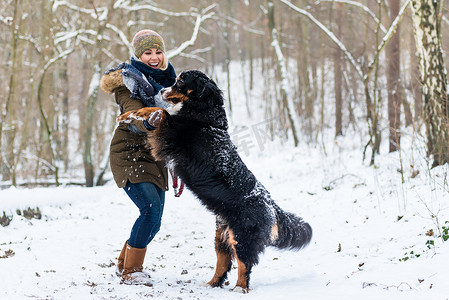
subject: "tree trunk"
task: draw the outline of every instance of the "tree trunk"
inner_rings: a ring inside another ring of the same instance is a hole
[[[342,67],[342,63],[341,50],[338,48],[334,48],[334,78],[335,100],[335,136],[340,136],[343,134],[342,125],[342,76],[343,72]],[[342,32],[342,7],[341,3],[337,3],[336,8],[336,16],[335,20],[336,24],[337,37],[341,38]]]
[[[2,110],[0,122],[0,171],[2,175],[2,180],[10,180],[10,171],[8,166],[11,166],[12,162],[8,160],[10,159],[2,156],[3,152],[2,145],[3,125],[7,123],[6,122],[7,118],[12,118],[9,114],[12,102],[15,96],[15,77],[17,73],[18,73],[16,69],[17,63],[17,51],[19,36],[18,27],[19,29],[20,19],[18,13],[18,0],[15,0],[13,6],[14,4],[14,16],[12,20],[11,28],[11,32],[12,48],[11,46],[12,55],[11,62],[12,66],[10,71],[9,84],[9,89],[4,108]],[[7,143],[7,147],[12,151],[12,145]]]
[[[98,96],[99,80],[101,76],[101,70],[100,59],[95,64],[94,70],[89,87],[88,102],[85,119],[85,129],[83,135],[83,162],[85,174],[85,181],[87,187],[94,187],[94,168],[92,155],[92,151],[93,129],[95,117],[95,109]],[[101,49],[97,49],[99,54],[101,54]]]
[[[419,67],[421,80],[423,85],[424,107],[424,112],[426,128],[428,155],[433,157],[433,167],[449,162],[449,146],[448,103],[446,69],[444,63],[441,45],[440,28],[440,23],[438,19],[439,5],[442,3],[432,0],[412,0],[412,15],[416,46],[418,54]]]
[[[227,79],[227,87],[228,105],[229,111],[232,112],[231,90],[231,82],[230,65],[231,61],[230,36],[231,32],[228,18],[225,18],[224,28],[223,33],[224,38],[225,50],[226,55],[225,64]],[[227,3],[227,9],[226,13],[229,13],[231,10],[231,5],[230,0],[228,0]]]
[[[272,0],[267,0],[268,8],[267,14],[269,31],[270,31],[272,44],[271,44],[276,54],[279,71],[281,77],[281,81],[282,103],[286,111],[292,132],[295,147],[298,146],[299,142],[297,134],[297,130],[299,130],[299,126],[297,120],[297,116],[294,103],[293,102],[292,90],[290,86],[289,80],[287,76],[287,69],[285,59],[281,50],[275,26],[274,17],[274,6]]]
[[[387,73],[388,104],[389,134],[389,152],[393,152],[399,150],[400,146],[400,116],[401,100],[400,79],[400,27],[398,25],[395,33],[387,46],[387,53],[386,53],[388,62]],[[400,5],[400,1],[396,0],[389,0],[390,6],[390,20],[392,25],[393,23],[399,13]]]
[[[67,58],[67,64],[62,67],[60,74],[61,80],[63,83],[64,88],[62,94],[62,113],[61,130],[60,128],[61,133],[60,144],[61,142],[59,153],[60,151],[60,159],[62,159],[64,163],[64,171],[67,172],[69,168],[69,125],[70,117],[69,104],[69,100],[68,85],[69,87],[68,72],[69,72],[68,65],[69,58]]]
[[[303,114],[305,121],[305,131],[311,141],[313,137],[314,116],[315,100],[316,98],[313,92],[314,90],[314,86],[310,79],[313,78],[316,80],[316,76],[311,72],[313,69],[313,60],[309,52],[309,43],[312,44],[315,42],[313,38],[308,36],[310,31],[308,24],[302,20],[300,22],[302,32],[301,41],[301,46],[300,50],[302,53],[302,58],[296,63],[299,63],[302,76],[302,85],[303,95],[302,104],[300,100],[298,103],[298,107],[302,109],[301,113],[305,113]]]
[[[414,120],[415,122],[423,119],[423,104],[422,85],[420,81],[420,75],[417,57],[416,54],[417,51],[416,46],[414,39],[411,39],[410,52],[410,82],[411,90],[414,100]]]

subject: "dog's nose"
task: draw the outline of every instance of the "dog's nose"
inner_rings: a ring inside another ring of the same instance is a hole
[[[163,87],[160,91],[161,95],[162,94],[164,93],[166,89],[164,88]]]

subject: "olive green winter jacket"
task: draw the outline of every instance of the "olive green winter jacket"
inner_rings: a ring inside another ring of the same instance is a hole
[[[142,120],[133,120],[131,123],[144,134],[135,133],[129,129],[128,124],[119,124],[112,139],[110,147],[110,164],[112,173],[117,186],[121,188],[126,186],[127,181],[132,183],[151,182],[155,184],[163,190],[168,190],[168,174],[164,161],[155,161],[150,152],[145,146],[147,129],[144,125]],[[143,103],[139,100],[131,98],[131,94],[124,84],[121,74],[121,70],[117,70],[102,76],[100,86],[104,92],[115,95],[115,99],[120,108],[120,112],[124,113],[131,110],[137,110],[144,107]]]

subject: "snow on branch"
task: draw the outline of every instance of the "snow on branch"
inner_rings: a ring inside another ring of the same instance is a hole
[[[223,16],[223,18],[227,20],[236,25],[242,26],[241,27],[242,29],[248,32],[259,35],[265,35],[265,32],[262,30],[254,28],[254,24],[256,24],[260,20],[263,15],[261,14],[260,13],[257,17],[252,20],[251,21],[250,23],[246,24],[235,18],[227,16]],[[264,11],[263,7],[262,10],[263,11]]]
[[[299,13],[307,17],[321,29],[343,52],[364,82],[368,80],[376,62],[381,52],[384,48],[395,32],[398,25],[403,15],[411,0],[407,0],[403,5],[400,10],[397,16],[383,38],[376,51],[375,56],[368,66],[367,72],[364,74],[360,66],[353,57],[351,53],[347,50],[343,43],[328,29],[323,24],[313,17],[310,13],[305,10],[299,8],[294,5],[286,0],[280,0],[280,1]],[[341,0],[339,1],[348,3],[351,1],[345,0]],[[340,0],[333,0],[338,1]]]
[[[86,34],[95,36],[98,33],[94,30],[89,30],[91,29],[85,30],[86,29],[82,29],[80,30],[65,32],[59,32],[55,34],[54,43],[56,45],[60,44],[61,43],[70,40],[74,38],[81,38],[81,34]]]
[[[210,18],[215,14],[213,13],[208,13],[210,14],[202,15],[203,14],[198,15],[196,21],[194,29],[191,37],[190,40],[184,42],[177,48],[167,52],[167,58],[170,59],[178,55],[183,51],[190,46],[194,45],[195,41],[196,41],[201,24],[206,20]]]
[[[272,36],[272,42],[271,44],[274,49],[276,54],[281,76],[281,88],[286,96],[287,102],[288,110],[290,114],[290,118],[293,123],[292,126],[297,130],[301,127],[295,115],[296,109],[294,105],[293,98],[293,92],[290,84],[290,80],[288,78],[288,74],[285,57],[284,56],[281,47],[279,43],[277,30],[274,27],[271,34]]]
[[[200,13],[192,11],[190,12],[174,12],[170,11],[157,7],[153,5],[146,4],[140,5],[131,5],[129,0],[119,0],[114,4],[113,8],[118,10],[118,8],[130,11],[134,11],[149,10],[166,16],[175,17],[195,17],[196,19],[194,28],[190,39],[184,42],[178,47],[174,49],[167,52],[167,58],[170,59],[176,56],[181,54],[185,49],[193,45],[197,39],[199,31],[201,30],[201,25],[204,21],[213,17],[214,16],[214,12],[209,13],[209,11],[216,7],[216,4],[212,4],[201,11]],[[127,40],[125,35],[117,27],[108,24],[107,27],[113,30],[118,33],[122,41],[129,49],[132,54],[132,49],[130,44]]]
[[[90,15],[92,18],[102,20],[107,16],[108,12],[107,8],[105,7],[91,9],[83,8],[63,0],[55,0],[52,9],[53,13],[55,13],[59,6],[64,6],[72,10],[82,13]]]
[[[400,10],[394,21],[392,23],[386,34],[377,48],[375,56],[368,66],[367,72],[366,73],[362,79],[366,82],[369,78],[370,74],[374,67],[376,63],[381,52],[384,48],[395,32],[398,25],[401,19],[404,14],[406,9],[411,2],[411,0],[407,0],[403,5]]]
[[[319,0],[314,4],[319,4],[322,2],[340,3],[344,4],[351,5],[355,6],[361,9],[370,15],[377,24],[379,24],[380,28],[385,35],[387,32],[386,28],[381,24],[381,22],[373,12],[366,6],[361,3],[355,1],[347,0]]]
[[[364,76],[363,72],[359,65],[354,58],[350,52],[349,52],[341,41],[323,24],[314,17],[307,11],[299,8],[288,1],[284,0],[279,0],[297,12],[305,16],[321,29],[341,50],[345,55],[348,59],[351,64],[357,72],[362,79]]]
[[[42,49],[40,45],[39,46],[39,42],[30,35],[20,35],[17,37],[21,40],[27,41],[28,42],[33,45],[35,49],[38,53],[42,53]]]
[[[43,68],[44,73],[51,65],[57,61],[66,57],[73,52],[74,52],[75,48],[71,48],[64,51],[56,56],[52,58],[48,61],[47,62]]]
[[[113,5],[114,9],[121,8],[129,11],[133,11],[148,10],[159,13],[165,15],[175,17],[179,17],[192,16],[198,13],[190,12],[174,12],[159,8],[153,5],[146,4],[138,5],[130,5],[130,1],[118,1]]]
[[[201,57],[197,55],[194,55],[190,53],[189,54],[185,53],[180,53],[179,56],[197,60],[202,63],[207,63],[207,61]]]
[[[186,58],[195,59],[203,63],[207,63],[207,61],[201,57],[196,54],[198,54],[208,52],[213,49],[210,46],[205,48],[200,49],[196,49],[192,51],[189,53],[180,53],[179,56],[186,57]]]
[[[13,18],[11,17],[4,17],[0,15],[0,22],[5,24],[6,25],[11,26],[13,22]]]
[[[106,28],[108,28],[117,33],[117,34],[124,45],[126,45],[129,50],[130,55],[131,54],[133,53],[133,49],[131,45],[128,41],[126,34],[121,30],[114,25],[108,23],[107,25],[106,23]]]
[[[280,44],[279,45],[278,33],[275,26],[274,19],[274,7],[272,1],[268,1],[267,6],[269,7],[266,9],[261,7],[267,17],[268,21],[268,25],[271,35],[271,45],[275,52],[277,59],[278,67],[281,77],[281,89],[283,96],[283,103],[287,113],[291,128],[295,146],[295,148],[298,144],[297,129],[299,131],[300,125],[297,119],[296,112],[296,108],[293,100],[294,94],[289,80],[285,57],[284,56]]]
[[[113,5],[111,9],[121,9],[129,11],[134,11],[149,10],[166,16],[167,17],[192,17],[196,18],[195,24],[191,38],[180,45],[175,49],[168,51],[167,56],[169,59],[181,54],[185,49],[191,46],[196,42],[201,26],[204,21],[213,17],[215,13],[210,11],[217,5],[213,4],[207,7],[200,12],[196,11],[184,12],[174,12],[159,8],[153,5],[147,4],[131,4],[131,1],[127,0],[117,0]],[[95,19],[101,20],[105,20],[109,10],[105,7],[89,9],[72,4],[64,0],[54,0],[52,9],[54,13],[60,6],[64,6],[74,11],[86,14]],[[130,53],[132,53],[132,47],[125,33],[115,25],[106,22],[105,27],[116,33],[124,45],[128,48]],[[67,40],[75,36],[81,41],[92,43],[87,37],[83,37],[79,34],[82,32],[76,31],[78,32],[67,33],[56,40],[56,44],[63,40]]]

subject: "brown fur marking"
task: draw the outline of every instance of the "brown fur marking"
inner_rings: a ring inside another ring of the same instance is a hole
[[[239,260],[237,255],[236,255],[238,267],[238,279],[235,287],[239,287],[243,289],[244,292],[248,292],[249,291],[247,277],[247,269],[245,264]]]
[[[224,253],[218,251],[219,247],[219,245],[225,241],[223,238],[224,238],[224,232],[221,228],[217,228],[216,232],[215,245],[217,260],[216,269],[213,277],[208,283],[208,285],[213,286],[217,286],[219,281],[225,275],[228,270],[229,267],[232,262],[232,257]]]
[[[272,243],[274,242],[278,239],[279,235],[279,228],[277,223],[273,225],[271,230],[270,239]]]
[[[228,234],[228,238],[226,242],[232,247],[234,253],[234,257],[236,258],[238,266],[238,279],[235,287],[239,287],[242,288],[244,293],[247,293],[249,290],[248,286],[247,273],[247,268],[246,266],[238,257],[235,247],[238,243],[235,239],[235,236],[233,230],[228,227],[226,230]]]
[[[176,92],[172,91],[171,93],[164,95],[166,98],[168,100],[174,103],[178,103],[181,102],[186,101],[190,98],[189,97],[181,93]]]

